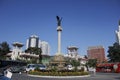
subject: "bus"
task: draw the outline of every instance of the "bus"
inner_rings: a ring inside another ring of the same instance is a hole
[[[120,63],[100,63],[96,65],[96,71],[99,72],[113,72],[120,73]]]

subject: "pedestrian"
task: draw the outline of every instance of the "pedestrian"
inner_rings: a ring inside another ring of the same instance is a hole
[[[12,72],[10,72],[10,66],[7,66],[3,73],[4,77],[6,77],[6,79],[5,80],[11,80],[12,74]],[[8,78],[9,79],[7,79],[7,78]]]
[[[96,69],[95,68],[93,69],[94,75],[95,77],[96,74]]]

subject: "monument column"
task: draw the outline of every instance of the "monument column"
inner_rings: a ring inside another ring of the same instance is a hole
[[[60,55],[61,53],[61,34],[62,30],[61,23],[62,18],[60,18],[57,16],[56,15],[57,21],[57,26],[58,38],[58,48],[57,55]]]
[[[56,54],[53,59],[50,63],[50,64],[55,66],[58,70],[62,70],[64,67],[66,62],[63,55],[62,56],[61,49],[61,34],[62,30],[61,23],[62,18],[60,18],[57,16],[56,15],[57,21],[57,25],[58,39],[58,49]]]
[[[61,54],[61,35],[62,27],[60,26],[57,27],[58,37],[58,49],[57,54]]]

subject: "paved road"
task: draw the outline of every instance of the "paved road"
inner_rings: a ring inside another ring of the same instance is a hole
[[[23,74],[22,72],[22,74],[14,73],[12,77],[12,80],[120,80],[120,73],[96,73],[96,75],[91,74],[91,76],[89,77],[73,78],[50,78],[36,77],[28,76],[27,74]]]

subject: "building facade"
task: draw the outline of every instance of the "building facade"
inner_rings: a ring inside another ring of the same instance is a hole
[[[35,61],[36,61],[37,64],[39,61],[39,55],[34,54],[26,53],[22,50],[23,44],[19,42],[15,42],[11,45],[13,45],[13,50],[12,48],[11,52],[6,55],[7,58],[5,59],[10,60],[24,60],[29,62],[32,61],[30,62]],[[49,63],[49,59],[50,61],[51,57],[50,55],[42,55],[42,63],[46,65],[50,64]],[[44,45],[46,44],[41,45],[44,47],[46,47]],[[48,42],[43,42],[46,43]],[[44,51],[46,51],[45,49]]]
[[[116,35],[116,42],[119,43],[120,46],[120,19],[119,21],[119,27],[118,25],[119,28],[117,32],[117,30],[115,31]]]
[[[41,41],[41,43],[42,55],[50,55],[50,48],[48,42],[44,41]]]
[[[68,56],[72,58],[76,58],[78,54],[78,48],[75,46],[70,46],[67,48]]]
[[[91,46],[93,47],[88,47],[87,53],[88,57],[88,59],[97,59],[98,64],[100,62],[106,61],[105,60],[105,52],[103,46]]]
[[[28,40],[27,38],[26,49],[28,49],[30,47],[40,47],[39,44],[40,44],[39,37],[35,35],[31,35],[29,38]]]
[[[12,60],[16,60],[20,58],[20,55],[23,54],[23,49],[22,51],[23,44],[19,42],[15,42],[11,45],[13,45],[13,48],[11,52],[7,54],[8,59]]]
[[[27,49],[30,47],[36,47],[41,48],[42,52],[42,55],[50,55],[50,47],[48,42],[40,40],[38,36],[34,35],[32,35],[27,39],[26,48]]]

